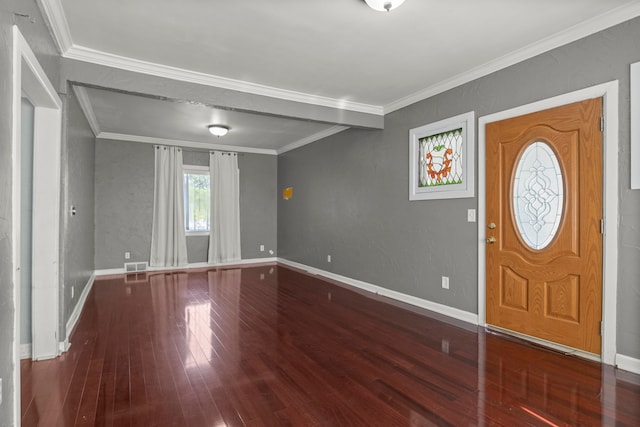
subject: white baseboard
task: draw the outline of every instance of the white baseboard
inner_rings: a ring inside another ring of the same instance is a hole
[[[635,358],[628,356],[620,354],[616,354],[616,364],[618,368],[623,370],[638,374],[640,374],[640,359]]]
[[[176,270],[193,269],[206,268],[225,267],[239,265],[246,265],[268,263],[272,263],[277,262],[278,258],[273,257],[268,258],[246,259],[225,263],[211,264],[204,262],[196,263],[192,263],[185,266],[175,267],[149,267],[147,272],[166,271]],[[120,275],[128,273],[122,268],[95,270],[95,276]],[[145,273],[143,271],[136,273]]]
[[[20,359],[31,359],[32,355],[32,344],[20,344]]]
[[[68,351],[71,345],[69,341],[69,337],[68,334],[64,341],[59,342],[59,355]]]
[[[315,275],[324,277],[379,295],[383,296],[415,306],[423,308],[456,319],[475,325],[478,325],[478,315],[473,313],[458,309],[434,302],[392,290],[372,284],[333,273],[322,270],[282,258],[277,258],[279,263],[303,270]]]
[[[81,294],[78,299],[76,305],[67,322],[65,331],[66,335],[64,338],[64,340],[59,343],[59,350],[61,354],[69,350],[70,345],[69,338],[74,329],[86,302],[87,297],[95,281],[96,275],[94,272],[90,277]]]

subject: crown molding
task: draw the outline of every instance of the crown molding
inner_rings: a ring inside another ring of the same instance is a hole
[[[345,126],[334,126],[323,131],[316,133],[280,148],[276,150],[278,155],[292,150],[303,146],[335,134],[341,132],[350,128],[351,127]]]
[[[543,53],[581,39],[597,32],[640,16],[640,3],[636,0],[619,7],[599,16],[595,17],[541,40],[477,67],[402,98],[385,105],[383,109],[385,115],[410,105],[490,74],[521,62]]]
[[[67,20],[60,0],[38,0],[46,20],[52,32],[57,45],[63,57],[145,74],[215,87],[290,101],[381,116],[383,112],[383,106],[360,103],[346,100],[320,96],[253,83],[165,65],[140,60],[117,55],[74,44],[71,35]]]
[[[247,153],[271,155],[277,155],[277,151],[272,149],[266,149],[247,147],[207,143],[191,141],[169,139],[135,135],[106,132],[102,132],[95,137],[101,139],[135,142],[150,144],[171,145],[186,148],[190,148],[206,150],[214,150],[229,151],[241,153]]]
[[[319,96],[237,80],[111,54],[74,44],[60,0],[38,0],[55,38],[63,57],[140,73],[247,93],[307,104],[382,116],[492,73],[613,26],[640,16],[640,2],[635,0],[596,17],[590,19],[544,39],[438,83],[382,106],[359,103],[351,101]]]
[[[384,110],[381,106],[359,103],[346,100],[314,95],[228,78],[166,65],[149,62],[108,53],[77,45],[72,45],[62,56],[66,58],[77,60],[139,73],[165,78],[231,90],[290,101],[381,116]]]
[[[73,88],[81,108],[89,124],[89,125],[95,136],[101,133],[98,121],[96,117],[89,97],[85,87],[77,86],[74,85]]]
[[[73,46],[73,42],[67,20],[60,0],[38,0],[45,19],[53,35],[55,41],[59,50],[63,55]]]

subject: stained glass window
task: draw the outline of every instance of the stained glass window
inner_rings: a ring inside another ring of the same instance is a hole
[[[533,249],[540,250],[549,245],[557,233],[562,215],[564,200],[563,175],[557,157],[549,145],[543,142],[538,141],[529,145],[524,151],[516,167],[513,189],[513,207],[518,231],[527,245]]]
[[[462,156],[463,144],[462,127],[451,131],[427,136],[419,139],[419,187],[429,187],[441,185],[459,184],[462,183],[463,173],[463,167]]]

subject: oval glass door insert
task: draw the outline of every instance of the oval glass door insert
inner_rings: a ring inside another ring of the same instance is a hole
[[[513,207],[517,229],[525,243],[534,250],[540,250],[549,245],[557,233],[563,212],[564,194],[563,175],[557,157],[549,145],[539,140],[529,145],[524,151],[516,167],[513,185]]]

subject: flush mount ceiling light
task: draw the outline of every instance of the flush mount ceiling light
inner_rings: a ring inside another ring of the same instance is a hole
[[[208,128],[211,134],[216,135],[214,136],[220,137],[226,135],[230,129],[228,126],[220,125],[209,125]]]
[[[396,8],[402,4],[405,0],[365,0],[368,6],[377,11],[383,11],[381,12],[387,11],[387,12]]]

